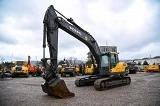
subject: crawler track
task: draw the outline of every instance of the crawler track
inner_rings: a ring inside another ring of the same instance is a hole
[[[95,80],[99,79],[98,78],[97,76],[88,76],[90,77],[79,78],[75,80],[75,85],[78,87],[87,86],[94,85]]]
[[[94,85],[95,89],[101,91],[111,88],[124,85],[129,85],[131,82],[131,78],[126,76],[125,77],[113,78],[107,78],[97,79],[94,83]]]
[[[94,85],[95,89],[101,91],[115,87],[126,85],[129,85],[131,82],[131,78],[129,76],[125,76],[124,75],[120,76],[115,76],[106,78],[96,77],[98,76],[93,76],[82,78],[80,78],[75,80],[75,85],[78,87],[87,86]]]

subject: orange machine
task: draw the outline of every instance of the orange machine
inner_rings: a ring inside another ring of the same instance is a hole
[[[30,60],[30,56],[28,56],[28,66],[29,74],[31,74],[35,73],[35,66],[31,65]]]
[[[29,65],[28,64],[29,73],[32,74],[35,72],[35,66]]]

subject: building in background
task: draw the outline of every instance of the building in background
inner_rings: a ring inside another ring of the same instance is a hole
[[[100,51],[103,52],[117,52],[117,46],[100,46]]]
[[[144,58],[140,59],[136,59],[132,60],[134,61],[138,64],[139,63],[143,64],[144,61],[148,61],[146,62],[150,65],[156,64],[160,64],[160,56],[156,56],[154,57]]]

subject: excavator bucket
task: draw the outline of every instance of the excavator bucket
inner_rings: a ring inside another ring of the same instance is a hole
[[[63,80],[59,78],[58,78],[50,84],[43,83],[41,86],[42,86],[42,90],[46,93],[49,93],[47,94],[51,95],[61,98],[65,98],[74,97],[75,95],[75,94],[69,91],[64,81],[65,80]]]

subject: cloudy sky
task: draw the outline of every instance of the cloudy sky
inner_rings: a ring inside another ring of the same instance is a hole
[[[99,46],[111,45],[112,46],[117,46],[119,54],[119,59],[135,59],[153,56],[160,56],[160,1],[158,0],[0,0],[0,59],[6,61],[27,60],[27,56],[30,55],[32,60],[40,60],[43,55],[42,43],[43,31],[43,20],[45,12],[50,5],[52,5],[60,12],[68,18],[72,17],[77,24],[87,31],[96,39]],[[90,50],[85,45],[62,30],[60,28],[59,33],[59,39],[58,58],[59,60],[70,57],[74,57],[80,60],[86,60],[87,54]],[[46,49],[46,57],[49,57],[48,49]]]

